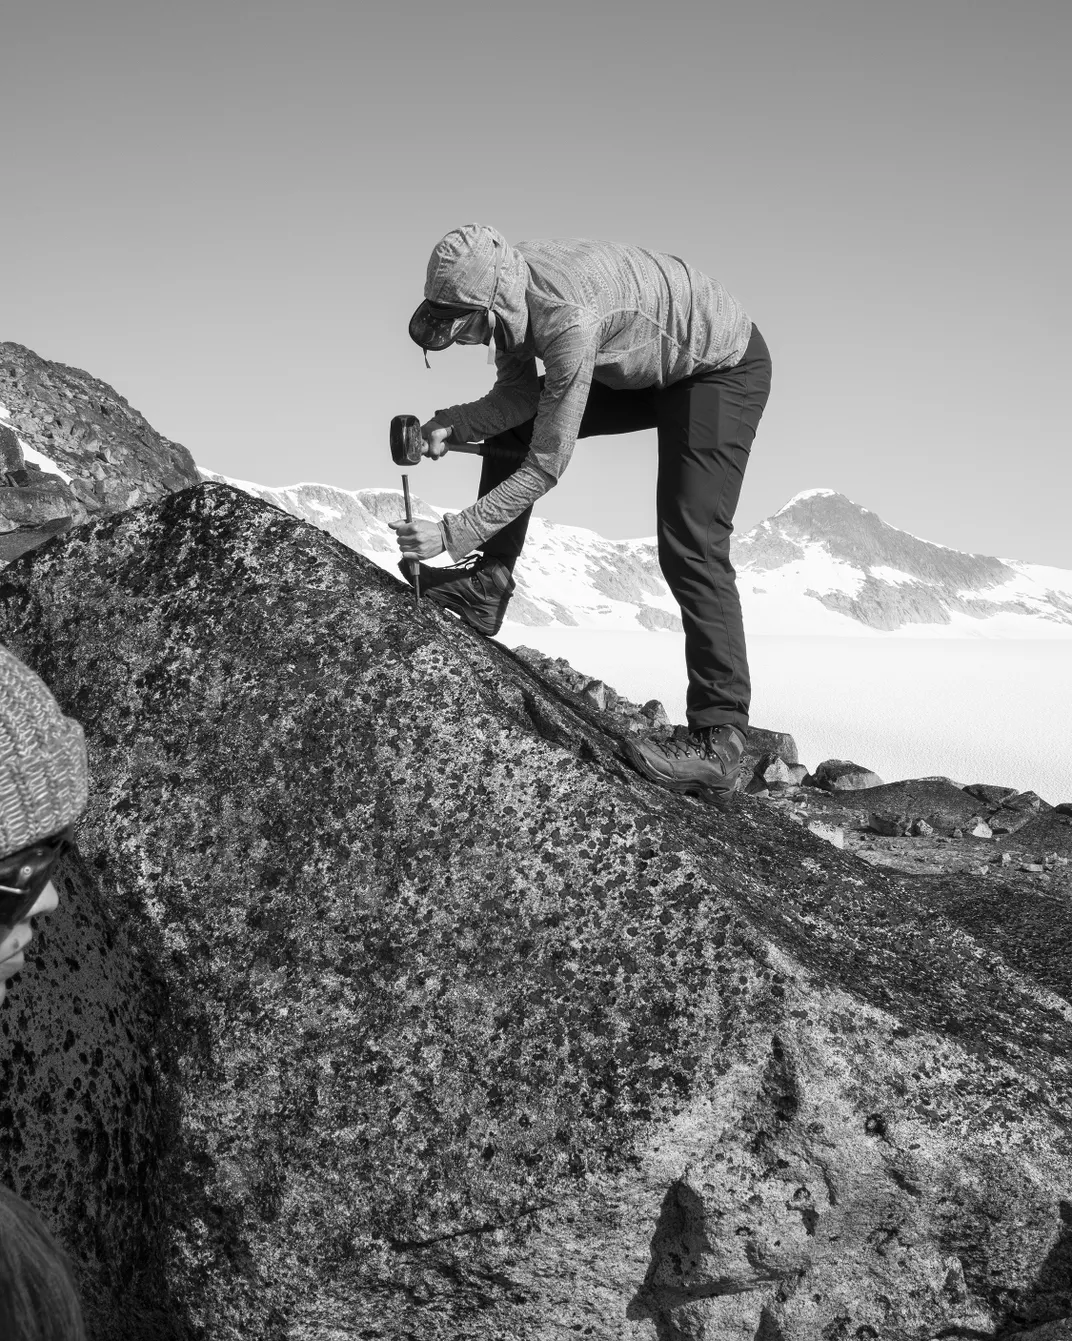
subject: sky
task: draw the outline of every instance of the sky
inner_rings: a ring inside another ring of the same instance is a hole
[[[102,377],[207,469],[273,486],[311,479],[347,488],[399,487],[387,448],[389,419],[482,395],[492,380],[483,349],[454,347],[424,363],[405,332],[434,242],[461,222],[490,222],[510,238],[604,237],[678,254],[721,281],[757,323],[773,353],[774,389],[754,447],[736,522],[743,530],[807,487],[834,487],[906,531],[959,548],[1072,568],[1069,363],[1072,6],[1065,0],[955,0],[621,3],[395,0],[390,4],[213,0],[4,0],[0,93],[0,336]],[[538,507],[546,518],[624,537],[654,532],[654,434],[581,441],[563,481]],[[478,462],[452,456],[414,471],[415,491],[447,509],[462,509],[475,495]]]

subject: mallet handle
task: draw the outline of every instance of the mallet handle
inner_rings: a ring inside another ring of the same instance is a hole
[[[462,452],[487,457],[516,460],[520,461],[526,453],[522,451],[515,451],[505,448],[493,447],[486,443],[481,442],[477,443],[449,443],[448,450],[452,452]]]

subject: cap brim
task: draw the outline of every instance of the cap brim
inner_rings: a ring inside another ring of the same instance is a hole
[[[463,308],[452,311],[443,309],[426,299],[416,309],[409,322],[409,336],[423,350],[442,351],[454,343],[465,330],[471,321],[482,314],[483,308]]]

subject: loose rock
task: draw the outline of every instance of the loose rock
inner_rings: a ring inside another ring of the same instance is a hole
[[[861,790],[882,785],[882,779],[872,771],[850,761],[832,759],[821,762],[813,773],[813,785],[831,791]]]
[[[879,813],[872,812],[868,817],[868,826],[872,832],[885,836],[900,837],[907,833],[912,822],[907,814]]]
[[[812,820],[807,823],[808,830],[817,837],[839,849],[843,849],[845,845],[845,837],[844,830],[840,827],[817,820]]]
[[[1017,794],[1015,788],[979,783],[974,783],[965,787],[964,791],[975,799],[984,801],[988,806],[997,807],[1005,797]]]
[[[649,721],[654,728],[669,728],[671,724],[667,713],[661,701],[652,698],[641,707],[641,712]]]
[[[757,762],[754,772],[754,777],[769,787],[773,785],[790,785],[794,784],[794,778],[786,761],[776,754],[766,754]]]
[[[23,452],[16,433],[7,425],[0,422],[0,473],[8,474],[25,470],[25,461]]]
[[[789,765],[795,765],[799,763],[798,749],[794,737],[788,733],[769,730],[750,725],[748,729],[747,752],[758,757],[769,754],[777,755]]]
[[[1004,797],[1001,803],[1001,810],[1029,812],[1036,814],[1053,809],[1034,791],[1029,790]]]
[[[591,680],[583,688],[582,695],[592,706],[601,711],[607,706],[607,687],[605,683],[599,680]]]

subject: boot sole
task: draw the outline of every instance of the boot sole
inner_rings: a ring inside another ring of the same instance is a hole
[[[505,615],[500,615],[496,621],[492,621],[487,625],[482,625],[474,620],[471,607],[462,601],[438,595],[433,590],[422,594],[422,599],[426,599],[434,603],[441,608],[447,610],[456,615],[471,628],[483,636],[490,637],[494,636],[500,629]]]
[[[624,741],[623,748],[626,758],[644,778],[665,789],[680,794],[691,795],[714,808],[725,811],[729,809],[737,790],[738,776],[727,780],[728,785],[724,788],[714,788],[695,781],[675,781],[657,776],[645,767],[642,756],[635,750],[631,741]]]

